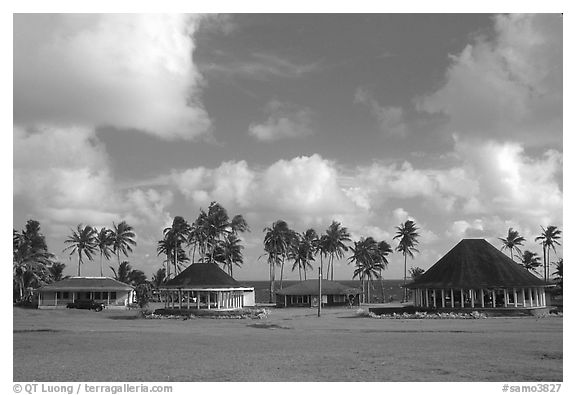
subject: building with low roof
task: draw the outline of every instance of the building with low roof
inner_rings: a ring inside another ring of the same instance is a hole
[[[196,263],[190,265],[182,272],[159,287],[160,294],[165,303],[165,308],[194,309],[210,309],[231,310],[255,305],[254,287],[244,286],[221,269],[217,264],[209,263]]]
[[[319,294],[319,282],[316,278],[310,280],[306,280],[280,290],[276,292],[276,305],[279,307],[313,307],[318,306]],[[335,281],[322,280],[322,306],[359,305],[361,290],[357,288],[344,285]]]
[[[42,309],[55,308],[65,308],[68,304],[77,300],[92,300],[103,303],[109,308],[126,308],[129,304],[134,302],[135,295],[133,287],[109,277],[68,277],[59,281],[42,286],[36,290],[38,297],[38,308]]]
[[[461,309],[465,308],[486,309],[543,309],[547,307],[545,290],[554,285],[549,285],[483,239],[463,239],[437,262],[414,281],[406,285],[412,292],[415,307],[434,309]]]

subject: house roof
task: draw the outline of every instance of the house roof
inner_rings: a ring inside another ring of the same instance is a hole
[[[209,263],[195,263],[190,265],[178,275],[161,286],[161,288],[242,288],[243,286],[236,280],[221,269],[217,264]]]
[[[531,273],[522,266],[500,251],[484,239],[463,239],[436,263],[416,280],[406,285],[407,288],[470,288],[493,287],[511,287],[546,286],[545,282]]]
[[[56,282],[42,286],[39,290],[44,291],[88,291],[92,290],[97,291],[113,291],[132,290],[133,287],[109,277],[68,277]]]
[[[317,295],[319,292],[319,286],[317,278],[312,280],[306,280],[280,290],[275,293],[280,295]],[[334,281],[322,280],[322,294],[341,295],[357,294],[361,292],[358,288],[347,286]]]

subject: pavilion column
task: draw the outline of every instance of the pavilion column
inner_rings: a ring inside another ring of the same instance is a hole
[[[58,292],[55,292],[54,295],[55,295],[54,300],[54,306],[57,306],[58,294]]]
[[[455,307],[454,298],[454,293],[452,288],[450,289],[450,293],[451,307],[453,308]]]
[[[504,307],[508,307],[508,290],[506,289],[504,289]]]
[[[187,309],[190,309],[190,291],[186,291],[187,301]]]
[[[492,307],[495,308],[496,306],[496,294],[495,290],[492,290]]]
[[[442,297],[441,305],[443,309],[445,306],[445,291],[443,288],[441,291],[441,299]]]
[[[523,307],[526,307],[526,303],[525,290],[526,289],[522,288],[521,293],[522,297],[522,301]]]
[[[475,300],[474,296],[475,291],[472,289],[470,289],[469,292],[471,303],[471,307],[474,308],[475,304],[474,305]]]
[[[529,297],[529,301],[530,307],[533,307],[534,306],[533,301],[532,288],[530,288],[528,289]]]
[[[514,307],[518,307],[518,300],[517,289],[515,288],[513,288],[514,296],[513,294],[514,300]]]
[[[220,309],[221,305],[221,293],[219,290],[217,293],[217,308]]]
[[[461,304],[461,308],[464,308],[464,290],[462,289],[460,289],[460,294]]]
[[[181,289],[178,289],[178,295],[179,309],[182,309],[182,293]]]
[[[427,287],[424,291],[425,293],[426,306],[428,309],[429,305],[429,300],[428,291]]]
[[[211,309],[210,302],[210,293],[208,290],[207,295],[207,308],[210,309]]]
[[[546,306],[546,302],[545,289],[543,288],[540,289],[541,295],[542,304],[541,305],[545,307]]]
[[[484,296],[484,291],[481,287],[480,292],[481,307],[483,308],[485,307]]]
[[[434,289],[432,290],[433,294],[433,307],[435,308],[437,307],[436,294],[436,289]]]

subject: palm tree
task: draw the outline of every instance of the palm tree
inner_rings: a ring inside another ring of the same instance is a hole
[[[522,254],[521,256],[517,256],[524,267],[525,268],[530,271],[537,272],[537,268],[541,266],[540,257],[535,253],[528,250],[525,250]]]
[[[326,231],[325,248],[330,257],[327,272],[326,279],[328,279],[328,274],[330,274],[330,279],[334,281],[334,257],[340,259],[344,257],[344,252],[348,250],[348,247],[344,243],[352,241],[346,227],[342,227],[340,223],[336,221],[333,221]]]
[[[170,264],[173,263],[174,269],[174,275],[178,275],[179,263],[183,260],[188,260],[182,247],[182,246],[188,239],[191,228],[187,221],[182,216],[176,216],[173,220],[171,227],[165,228],[163,232],[164,239],[158,242],[159,245],[157,249],[159,253],[164,252],[167,256],[167,258],[173,261],[168,260],[167,267],[167,278],[170,279],[171,275]]]
[[[514,228],[509,228],[508,233],[506,238],[499,238],[500,241],[502,241],[503,245],[500,250],[509,249],[510,251],[510,256],[513,261],[513,253],[515,250],[518,254],[522,253],[519,247],[525,242],[525,238],[520,236],[518,231],[512,229]]]
[[[114,278],[118,281],[135,286],[146,282],[146,276],[141,270],[133,269],[130,264],[126,261],[122,261],[119,265],[117,270],[111,266],[110,267],[114,274]]]
[[[424,269],[423,269],[419,267],[413,267],[411,268],[410,268],[409,272],[412,279],[412,280],[416,280],[417,279],[425,272]]]
[[[60,281],[62,278],[63,271],[66,265],[62,263],[58,262],[53,262],[48,268],[52,281]]]
[[[112,245],[114,241],[112,231],[104,227],[97,231],[95,236],[95,240],[96,246],[100,252],[100,276],[103,277],[103,257],[105,256],[108,261],[111,257]]]
[[[136,241],[134,240],[136,236],[133,230],[133,228],[124,221],[122,221],[117,225],[113,223],[113,230],[111,230],[112,246],[112,250],[117,257],[119,266],[120,264],[120,253],[124,254],[127,258],[129,252],[133,252],[132,247],[137,245]]]
[[[42,284],[50,281],[50,273],[48,268],[55,263],[52,262],[53,255],[44,249],[45,244],[39,243],[34,235],[25,231],[21,233],[13,229],[13,282],[18,294],[18,300],[24,299],[24,290],[33,282],[37,284]]]
[[[397,230],[396,234],[393,239],[399,239],[399,243],[397,247],[396,246],[396,251],[402,252],[404,259],[404,286],[406,285],[406,271],[407,255],[414,259],[414,252],[418,252],[416,246],[419,242],[417,239],[419,236],[415,222],[411,220],[407,220],[404,224],[402,224],[396,228]],[[404,287],[404,302],[407,298],[407,289]]]
[[[222,264],[224,269],[227,270],[229,275],[233,277],[233,265],[240,266],[243,264],[242,248],[243,250],[245,248],[240,244],[241,240],[234,234],[228,234],[224,239],[219,242],[214,253],[214,260],[217,262]]]
[[[306,273],[308,269],[312,269],[311,261],[314,261],[315,249],[316,242],[318,237],[314,229],[308,229],[307,231],[298,236],[298,241],[296,245],[294,245],[291,251],[291,257],[294,261],[292,271],[294,271],[297,267],[299,271],[299,277],[302,281],[302,272],[304,272],[304,278],[306,281]]]
[[[543,248],[544,280],[548,281],[549,276],[550,252],[550,248],[552,248],[556,254],[556,245],[561,245],[559,241],[562,231],[555,226],[549,226],[545,229],[541,227],[542,231],[541,235],[535,238],[535,242],[540,242]]]
[[[77,253],[78,255],[78,277],[82,273],[80,268],[83,261],[82,256],[85,255],[90,260],[92,260],[92,256],[96,249],[96,243],[95,241],[96,233],[95,229],[88,225],[86,226],[79,224],[76,231],[73,230],[71,235],[63,242],[70,245],[62,251],[71,250],[70,255]]]
[[[555,275],[555,278],[557,282],[561,290],[563,287],[563,258],[561,258],[555,263],[556,271],[552,274]]]
[[[159,288],[164,282],[166,278],[166,270],[163,266],[162,268],[158,269],[154,275],[152,277],[152,284],[156,287],[154,288]]]
[[[270,266],[270,303],[273,303],[273,295],[275,291],[275,266],[279,265],[283,266],[284,259],[289,249],[289,239],[288,235],[290,230],[286,222],[282,220],[278,220],[273,223],[271,227],[267,227],[262,231],[267,233],[264,238],[264,249],[268,257],[268,263]]]
[[[370,290],[371,282],[373,277],[380,278],[382,269],[384,269],[387,262],[384,255],[380,252],[377,242],[371,237],[363,238],[354,243],[354,247],[349,247],[353,254],[349,257],[349,261],[355,263],[356,267],[353,274],[353,278],[359,277],[361,281],[364,297],[365,291],[365,279],[368,279],[367,296],[368,303],[370,300]]]

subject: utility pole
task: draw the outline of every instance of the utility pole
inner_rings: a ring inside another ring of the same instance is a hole
[[[322,271],[320,266],[319,268],[319,273],[318,282],[319,286],[318,303],[318,317],[322,316],[321,315],[321,311],[322,295]]]

